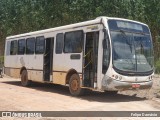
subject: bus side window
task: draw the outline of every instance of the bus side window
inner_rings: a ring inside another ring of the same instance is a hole
[[[81,53],[82,51],[83,37],[83,31],[75,31],[71,32],[67,32],[65,35],[64,44],[64,52],[67,53]]]
[[[41,37],[36,37],[35,53],[37,54],[43,54],[44,52],[44,48],[45,40],[44,36],[39,36]]]
[[[10,54],[11,55],[16,55],[17,53],[17,40],[13,40],[15,41],[11,41]]]
[[[35,48],[35,38],[27,38],[26,43],[26,54],[34,54]]]
[[[61,54],[63,50],[64,38],[64,37],[63,33],[59,33],[58,35],[57,33],[56,40],[56,54]]]
[[[25,44],[25,39],[22,39],[18,40],[18,55],[23,55],[25,52],[26,42]]]

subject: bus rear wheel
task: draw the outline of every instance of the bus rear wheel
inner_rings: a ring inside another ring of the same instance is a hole
[[[78,74],[74,74],[70,77],[69,84],[69,92],[70,90],[71,95],[76,96],[78,96],[83,95],[84,91],[85,90],[81,88],[80,85],[80,79]]]
[[[25,87],[30,85],[31,81],[29,80],[28,79],[28,74],[27,70],[23,70],[21,76],[21,82],[22,86],[26,86]]]

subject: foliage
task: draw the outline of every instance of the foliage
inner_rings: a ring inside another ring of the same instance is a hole
[[[1,0],[0,3],[0,53],[2,56],[4,49],[4,43],[6,36],[24,33],[33,31],[43,29],[74,23],[92,19],[94,19],[99,16],[103,16],[116,17],[126,18],[140,21],[148,24],[151,30],[154,43],[157,35],[158,37],[160,33],[160,0],[22,0]],[[157,50],[159,46],[155,44],[154,48],[157,55],[160,50],[158,52]],[[160,56],[154,56],[158,59]]]
[[[0,56],[0,68],[3,67],[4,61],[4,56]]]
[[[155,67],[155,72],[158,74],[160,74],[160,60],[158,60],[157,62],[156,60]]]

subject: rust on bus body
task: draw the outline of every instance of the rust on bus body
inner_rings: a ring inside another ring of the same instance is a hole
[[[31,80],[39,82],[42,82],[43,80],[43,72],[42,71],[38,71],[28,70],[28,79]]]
[[[65,81],[67,73],[61,72],[53,72],[53,83],[58,84],[66,85],[65,84],[66,82]]]
[[[5,68],[4,71],[6,75],[16,78],[20,78],[20,69],[9,68]]]

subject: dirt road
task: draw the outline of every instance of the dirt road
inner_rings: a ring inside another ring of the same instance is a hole
[[[160,111],[160,101],[158,98],[154,99],[148,99],[144,96],[139,96],[138,98],[135,94],[131,94],[119,93],[116,95],[108,95],[104,93],[96,92],[89,92],[87,95],[79,97],[72,97],[69,92],[68,87],[61,86],[57,85],[47,84],[33,83],[31,87],[27,88],[28,87],[22,87],[20,81],[17,79],[10,78],[4,77],[5,78],[0,78],[0,111]],[[145,93],[148,94],[147,90]]]

